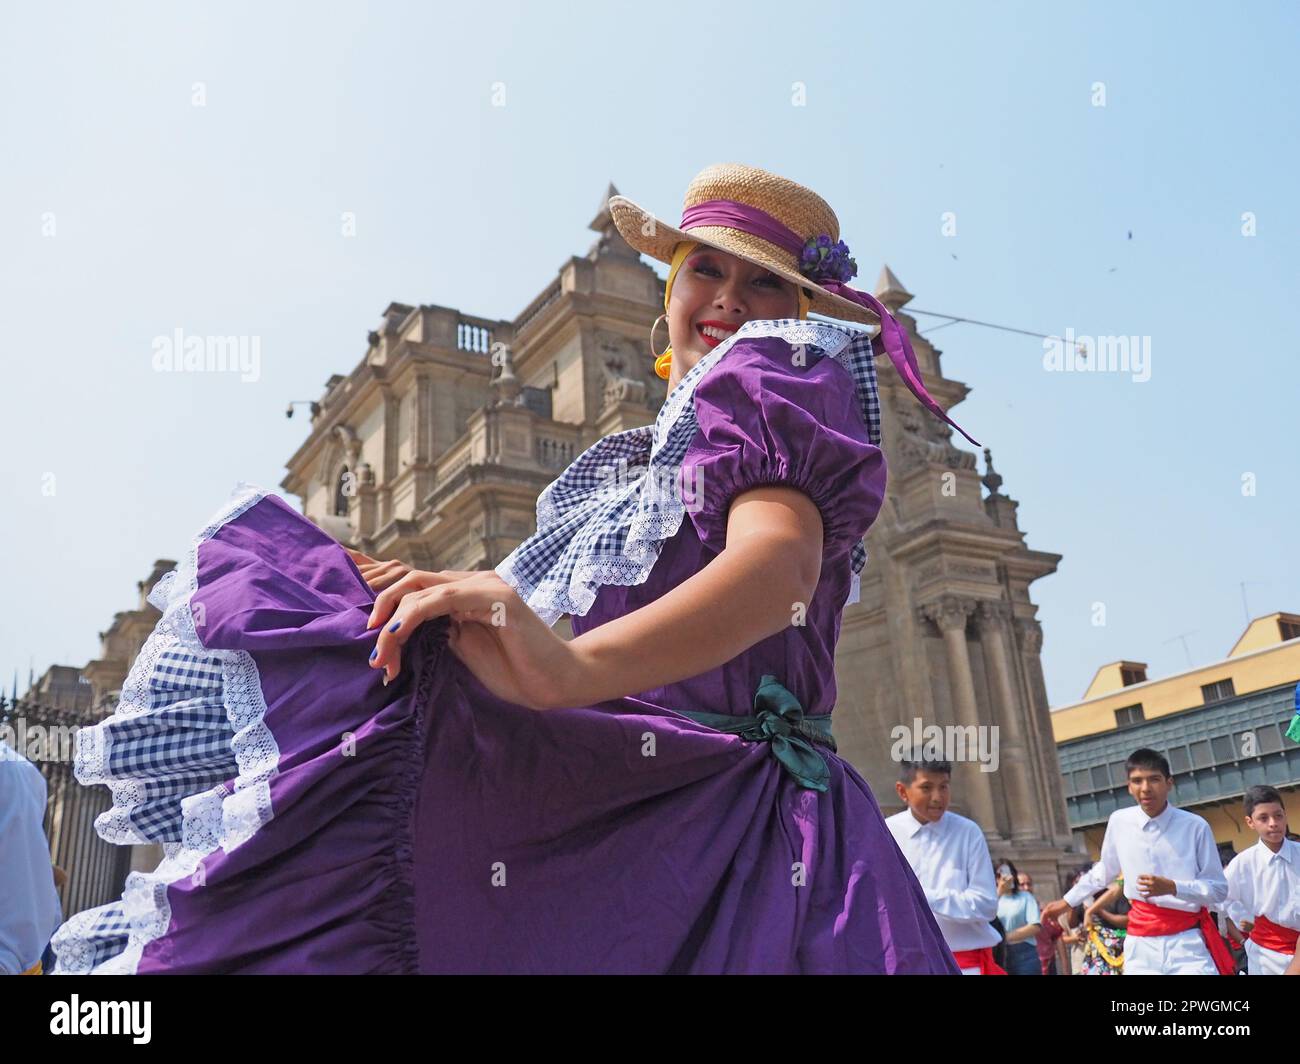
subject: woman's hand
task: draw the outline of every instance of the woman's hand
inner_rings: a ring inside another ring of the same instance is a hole
[[[367,585],[374,591],[382,591],[413,570],[398,560],[382,561],[373,558],[359,551],[345,547],[345,550],[356,565]]]
[[[381,561],[351,548],[343,547],[357,566],[368,586],[375,592],[382,591],[415,570],[410,566],[397,560]],[[477,571],[458,571],[444,570],[442,576],[466,577],[474,575]]]
[[[411,571],[384,589],[376,598],[368,628],[382,626],[370,666],[385,669],[385,684],[400,672],[402,648],[421,623],[443,615],[451,618],[448,647],[489,691],[505,700],[539,710],[574,704],[572,692],[580,690],[582,669],[568,642],[555,633],[522,601],[515,590],[493,571]]]

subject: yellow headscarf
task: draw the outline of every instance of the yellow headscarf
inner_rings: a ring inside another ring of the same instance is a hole
[[[667,310],[675,277],[679,268],[691,252],[699,246],[699,242],[681,241],[676,245],[665,288],[665,312]],[[670,346],[655,359],[655,373],[664,380],[670,378],[672,351]],[[801,320],[807,318],[811,300],[805,293],[803,286],[796,286],[799,308],[798,315]]]

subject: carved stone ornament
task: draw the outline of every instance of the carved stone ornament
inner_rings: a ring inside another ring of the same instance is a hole
[[[898,463],[903,471],[929,465],[942,465],[955,469],[976,469],[976,456],[954,446],[951,440],[951,428],[918,407],[904,402],[899,404],[892,412],[900,429],[897,445]]]
[[[1011,615],[1011,608],[1010,603],[999,600],[980,600],[979,605],[979,616],[982,623],[995,623],[1009,619]]]
[[[976,611],[978,604],[977,599],[953,595],[944,595],[938,599],[921,605],[918,609],[921,619],[933,622],[942,633],[954,629],[964,630],[968,620]]]
[[[602,398],[602,408],[626,402],[645,404],[648,398],[646,382],[638,377],[635,362],[630,351],[630,343],[620,335],[602,331],[596,334],[596,344],[601,354],[604,379]]]
[[[1039,655],[1041,651],[1043,635],[1042,627],[1037,620],[1030,618],[1019,618],[1016,622],[1018,641],[1023,652],[1035,656]]]

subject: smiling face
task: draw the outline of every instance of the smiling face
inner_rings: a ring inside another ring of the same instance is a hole
[[[907,804],[915,818],[922,823],[937,823],[946,812],[951,798],[950,773],[917,770],[910,784],[899,782],[895,784],[898,795]]]
[[[706,354],[749,320],[799,317],[799,303],[795,285],[768,270],[725,252],[701,245],[689,254],[675,275],[667,311],[669,332],[673,354],[669,390]]]

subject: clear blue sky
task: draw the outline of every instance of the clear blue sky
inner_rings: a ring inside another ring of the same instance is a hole
[[[924,308],[1045,332],[1150,336],[1151,376],[1045,373],[1040,340],[961,325],[936,332],[946,372],[974,389],[953,415],[991,449],[1032,547],[1064,555],[1057,573],[1035,585],[1052,704],[1078,699],[1098,664],[1124,657],[1149,662],[1152,677],[1187,667],[1181,632],[1196,663],[1223,657],[1244,625],[1241,580],[1253,615],[1300,607],[1296,457],[1298,163],[1294,51],[1300,25],[1295,4],[1108,3],[709,4],[667,1],[631,17],[625,5],[345,3],[92,3],[10,6],[0,51],[0,311],[5,349],[0,679],[96,656],[98,637],[159,557],[175,557],[239,479],[276,487],[308,421],[283,417],[287,400],[318,398],[325,379],[354,367],[389,301],[436,303],[510,319],[594,236],[585,229],[608,182],[653,211],[674,217],[689,177],[711,162],[741,160],[814,186],[835,208],[868,288],[886,260]],[[154,373],[151,340],[175,331],[261,337],[261,377]],[[339,236],[342,212],[356,212],[356,237]],[[807,106],[791,106],[793,82],[806,84]],[[1257,236],[1241,235],[1245,211],[1257,217]],[[1106,107],[1092,106],[1093,83],[1105,83]],[[191,105],[194,82],[205,84],[206,107]],[[957,236],[940,233],[947,212],[956,212]],[[505,107],[491,106],[494,82],[505,84]],[[1242,495],[1242,474],[1255,474],[1256,494]]]

